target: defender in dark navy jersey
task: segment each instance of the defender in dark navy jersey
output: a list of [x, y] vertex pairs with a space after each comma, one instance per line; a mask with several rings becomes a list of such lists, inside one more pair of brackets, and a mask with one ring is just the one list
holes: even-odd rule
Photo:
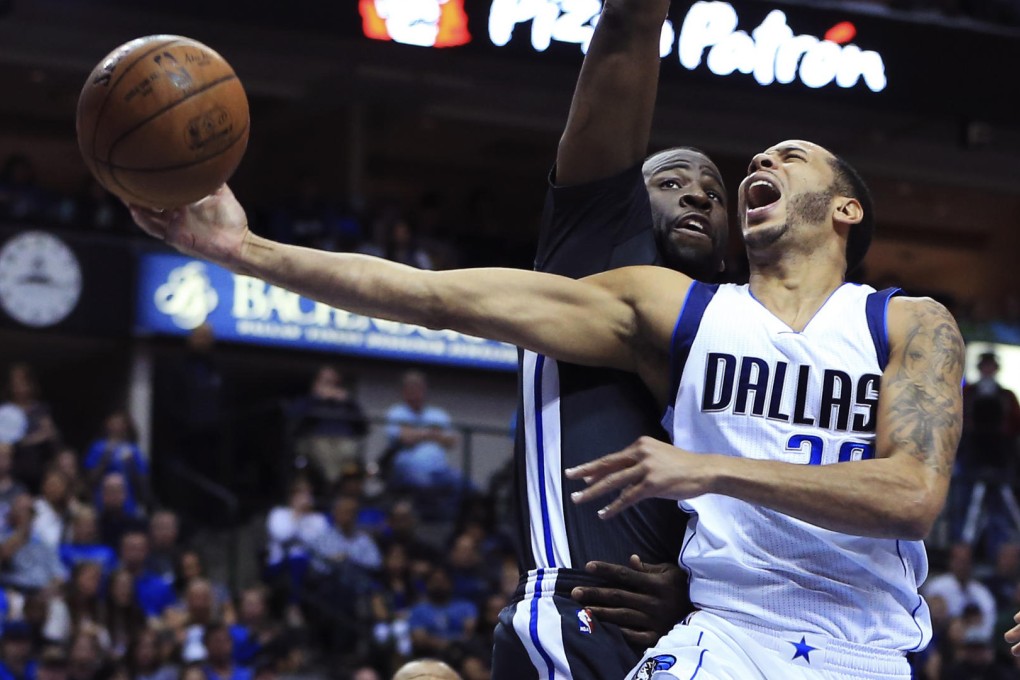
[[[641, 653], [686, 613], [686, 583], [676, 564], [686, 517], [673, 502], [653, 501], [633, 508], [613, 523], [600, 522], [593, 507], [571, 504], [569, 494], [581, 486], [563, 479], [563, 470], [624, 448], [641, 436], [668, 437], [656, 417], [659, 410], [647, 389], [634, 374], [575, 365], [523, 351], [519, 373], [521, 398], [515, 450], [518, 543], [522, 580], [514, 599], [502, 613], [496, 633], [492, 672], [494, 680], [572, 678], [576, 680], [620, 680], [638, 661]], [[608, 0], [585, 59], [550, 179], [535, 261], [535, 270], [579, 278], [628, 265], [664, 264], [706, 281], [721, 271], [727, 230], [726, 196], [719, 170], [701, 151], [688, 147], [669, 149], [646, 158], [659, 70], [658, 42], [669, 0]]]

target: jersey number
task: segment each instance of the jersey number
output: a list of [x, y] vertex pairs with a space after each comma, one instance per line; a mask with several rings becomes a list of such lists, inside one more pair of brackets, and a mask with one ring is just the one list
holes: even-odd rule
[[[820, 437], [813, 435], [792, 435], [789, 440], [786, 449], [790, 452], [802, 452], [806, 449], [809, 454], [808, 465], [822, 465], [823, 441]], [[875, 454], [873, 444], [853, 441], [842, 442], [840, 447], [837, 462], [847, 462], [853, 460], [864, 460], [873, 459]]]

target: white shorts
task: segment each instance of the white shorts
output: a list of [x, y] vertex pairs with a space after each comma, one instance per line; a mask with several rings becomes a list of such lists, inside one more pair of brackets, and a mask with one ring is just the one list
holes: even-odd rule
[[781, 635], [749, 630], [732, 624], [713, 614], [700, 611], [689, 616], [685, 622], [677, 625], [652, 648], [646, 651], [642, 661], [632, 671], [627, 680], [911, 680], [911, 671], [905, 656], [897, 652], [866, 647], [816, 635]]

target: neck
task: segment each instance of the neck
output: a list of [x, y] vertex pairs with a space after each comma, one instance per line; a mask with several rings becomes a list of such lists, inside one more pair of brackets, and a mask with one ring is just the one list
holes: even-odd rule
[[749, 282], [752, 294], [769, 310], [793, 329], [799, 331], [803, 329], [829, 296], [845, 282], [845, 264], [842, 257], [823, 252], [808, 253], [789, 253], [773, 259], [752, 258]]

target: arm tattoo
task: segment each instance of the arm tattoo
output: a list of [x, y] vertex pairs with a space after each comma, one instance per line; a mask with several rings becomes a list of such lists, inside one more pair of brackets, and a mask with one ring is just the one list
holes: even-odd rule
[[961, 384], [965, 351], [964, 344], [955, 320], [942, 305], [928, 301], [916, 305], [911, 316], [912, 328], [902, 342], [900, 363], [893, 375], [888, 378], [882, 389], [889, 390], [891, 418], [889, 440], [897, 449], [904, 451], [945, 477], [950, 477], [962, 426], [962, 401]]

